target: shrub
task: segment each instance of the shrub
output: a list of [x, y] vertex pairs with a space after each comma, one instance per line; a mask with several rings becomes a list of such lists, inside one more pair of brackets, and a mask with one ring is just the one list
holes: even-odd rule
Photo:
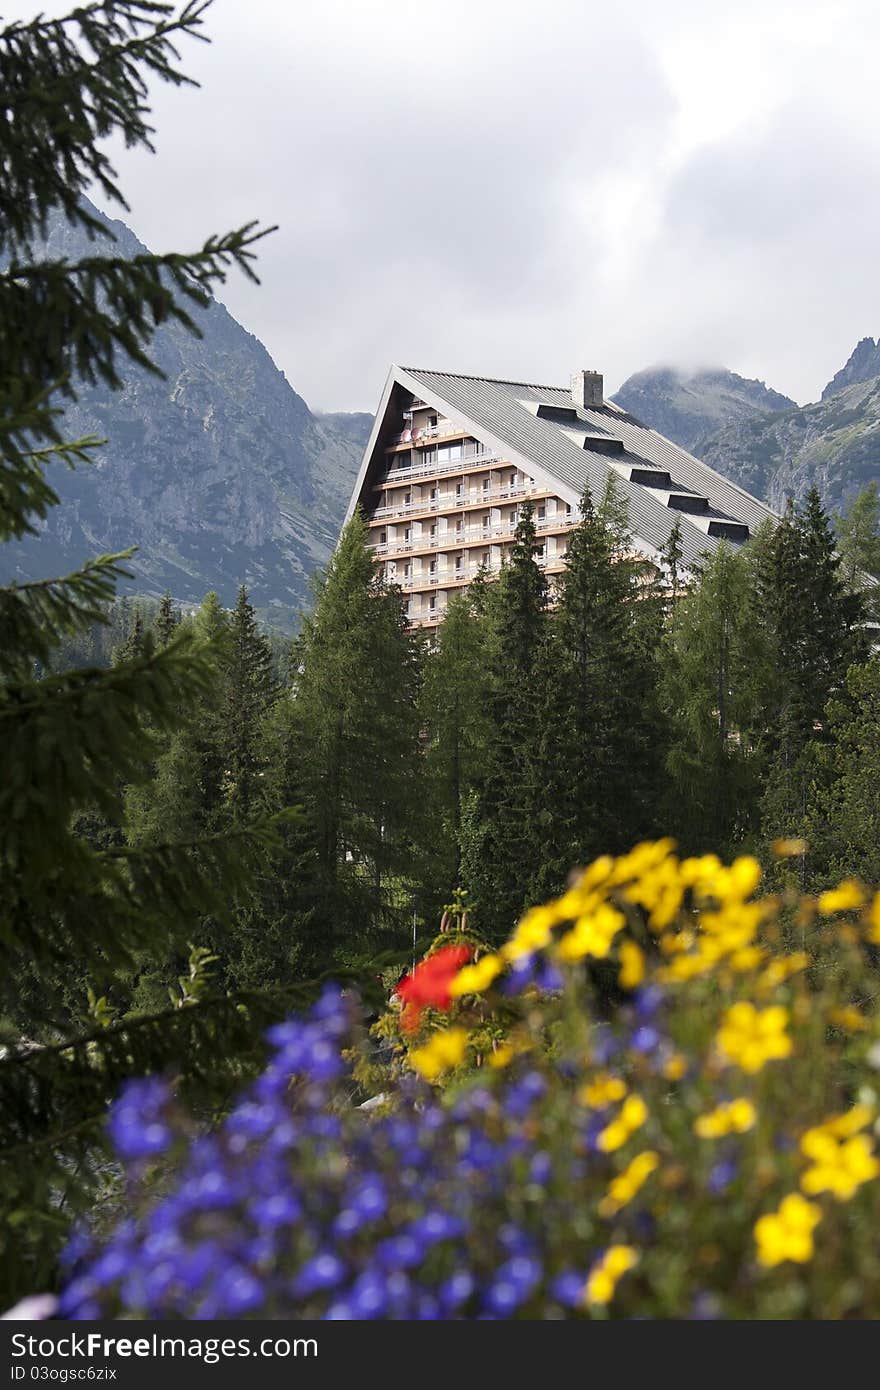
[[[396, 1080], [384, 1104], [365, 1110], [352, 1103], [367, 1041], [356, 996], [330, 987], [309, 1014], [271, 1029], [272, 1060], [214, 1132], [199, 1131], [180, 1109], [171, 1083], [154, 1078], [131, 1083], [113, 1108], [109, 1127], [128, 1174], [130, 1215], [101, 1243], [79, 1233], [68, 1251], [69, 1279], [60, 1310], [67, 1316], [362, 1318], [759, 1317], [877, 1317], [880, 1264], [876, 1243], [880, 1165], [873, 1149], [879, 1040], [873, 995], [880, 902], [855, 881], [810, 900], [791, 890], [762, 898], [756, 860], [679, 859], [667, 840], [591, 864], [560, 899], [530, 911], [498, 953], [459, 955], [451, 976], [433, 955], [429, 977], [402, 990], [429, 1007], [398, 1034]], [[484, 1044], [489, 1016], [498, 1022], [491, 1049]]]

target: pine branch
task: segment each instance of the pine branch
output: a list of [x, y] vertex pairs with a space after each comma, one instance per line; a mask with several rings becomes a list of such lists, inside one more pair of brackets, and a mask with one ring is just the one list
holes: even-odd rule
[[121, 562], [134, 555], [134, 548], [111, 555], [104, 555], [89, 562], [80, 570], [64, 577], [0, 587], [0, 676], [7, 680], [26, 678], [35, 663], [45, 664], [62, 637], [83, 634], [94, 624], [106, 625], [109, 621], [107, 605], [113, 600], [117, 580], [133, 577]]
[[143, 254], [131, 259], [94, 256], [73, 263], [63, 260], [26, 263], [14, 259], [0, 280], [0, 382], [14, 364], [14, 376], [39, 384], [51, 379], [69, 397], [76, 398], [78, 382], [103, 383], [117, 390], [123, 385], [115, 363], [118, 352], [160, 378], [163, 374], [144, 351], [160, 325], [173, 320], [198, 337], [202, 332], [182, 301], [204, 308], [209, 303], [211, 286], [223, 282], [233, 265], [255, 282], [253, 245], [274, 229], [251, 224], [208, 240], [196, 253]]
[[200, 32], [210, 0], [189, 0], [177, 13], [173, 4], [136, 0], [111, 0], [79, 7], [64, 18], [49, 20], [40, 15], [29, 24], [14, 23], [0, 33], [0, 88], [6, 110], [0, 162], [0, 247], [26, 243], [38, 230], [45, 235], [47, 214], [60, 205], [71, 223], [86, 227], [91, 236], [107, 230], [78, 201], [89, 185], [96, 182], [108, 199], [126, 208], [111, 161], [95, 142], [120, 133], [128, 147], [140, 145], [152, 150], [152, 127], [147, 124], [148, 75], [177, 86], [197, 84], [178, 67], [179, 55], [173, 41], [178, 35], [206, 40]]

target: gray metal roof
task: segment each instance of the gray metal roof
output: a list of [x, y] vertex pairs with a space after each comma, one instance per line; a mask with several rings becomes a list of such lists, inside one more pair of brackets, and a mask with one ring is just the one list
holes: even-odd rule
[[[621, 495], [627, 499], [631, 531], [648, 553], [660, 551], [679, 519], [684, 563], [690, 565], [719, 542], [703, 528], [711, 520], [745, 523], [752, 533], [764, 520], [777, 518], [770, 508], [617, 406], [606, 401], [601, 408], [575, 408], [569, 387], [544, 386], [411, 368], [391, 368], [378, 417], [365, 453], [349, 511], [353, 510], [361, 494], [368, 468], [382, 434], [381, 424], [393, 384], [399, 383], [492, 447], [498, 449], [542, 483], [551, 483], [565, 500], [576, 504], [587, 485], [597, 498], [603, 494], [609, 473], [613, 473]], [[670, 475], [673, 491], [708, 499], [709, 509], [700, 519], [666, 505], [669, 489], [658, 476], [656, 492], [627, 477], [631, 468]], [[575, 411], [572, 417], [559, 419], [541, 418], [534, 412], [539, 404]], [[622, 441], [623, 451], [609, 454], [593, 441], [598, 437]]]

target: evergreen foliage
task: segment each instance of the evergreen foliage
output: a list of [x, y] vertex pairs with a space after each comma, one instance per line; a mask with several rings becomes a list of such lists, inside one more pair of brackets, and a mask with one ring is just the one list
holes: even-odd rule
[[754, 611], [749, 564], [745, 555], [722, 543], [706, 560], [696, 583], [676, 602], [664, 664], [663, 697], [672, 724], [668, 760], [668, 816], [687, 852], [716, 851], [743, 844], [752, 832], [760, 777], [754, 747], [762, 678], [769, 668], [762, 647], [763, 631]]
[[658, 659], [661, 636], [660, 615], [651, 589], [643, 581], [643, 564], [633, 551], [623, 498], [610, 489], [596, 512], [588, 489], [581, 500], [581, 520], [569, 538], [566, 566], [559, 580], [558, 600], [545, 657], [544, 706], [538, 719], [543, 782], [553, 793], [545, 797], [538, 819], [546, 840], [541, 865], [531, 890], [536, 898], [561, 889], [571, 868], [606, 850], [612, 852], [646, 836], [655, 824], [664, 736], [658, 697]]
[[306, 855], [312, 896], [307, 916], [314, 949], [326, 958], [342, 941], [354, 942], [396, 922], [401, 910], [399, 877], [407, 867], [420, 796], [418, 643], [407, 627], [402, 592], [376, 576], [364, 521], [356, 514], [346, 527], [326, 571], [316, 582], [314, 610], [305, 619], [293, 658], [292, 690], [281, 716], [281, 738], [287, 749], [291, 780], [286, 799], [302, 808], [307, 835]]
[[539, 759], [541, 699], [540, 676], [543, 671], [548, 630], [548, 592], [546, 579], [537, 561], [537, 543], [532, 504], [527, 500], [521, 506], [509, 563], [487, 598], [489, 631], [486, 654], [488, 732], [480, 781], [468, 809], [462, 866], [465, 884], [470, 891], [480, 930], [489, 940], [498, 940], [508, 931], [521, 910], [544, 856], [538, 816], [541, 797], [541, 776]]
[[[210, 645], [193, 633], [182, 633], [158, 648], [138, 617], [115, 665], [44, 673], [57, 649], [102, 621], [127, 554], [100, 557], [67, 577], [0, 589], [0, 708], [4, 769], [0, 785], [0, 997], [6, 1045], [0, 1064], [3, 1118], [0, 1156], [1, 1300], [44, 1281], [59, 1233], [96, 1175], [93, 1163], [66, 1145], [73, 1115], [81, 1143], [94, 1145], [101, 1106], [116, 1087], [109, 1035], [86, 1028], [96, 1011], [107, 1021], [104, 993], [135, 967], [139, 953], [181, 948], [196, 911], [227, 913], [247, 881], [246, 866], [267, 830], [242, 830], [235, 841], [215, 838], [195, 847], [160, 837], [136, 847], [118, 843], [103, 847], [76, 833], [84, 811], [112, 825], [122, 821], [122, 785], [146, 780], [160, 745], [187, 706], [209, 695], [214, 661]], [[51, 467], [87, 464], [92, 441], [63, 439], [59, 398], [76, 396], [78, 381], [119, 385], [126, 360], [149, 366], [149, 343], [156, 326], [169, 317], [192, 327], [186, 304], [203, 304], [232, 264], [250, 275], [256, 224], [208, 241], [196, 254], [115, 258], [110, 249], [78, 263], [33, 261], [28, 252], [54, 206], [106, 242], [110, 234], [86, 212], [79, 198], [95, 180], [109, 199], [122, 203], [111, 164], [98, 142], [117, 134], [130, 145], [149, 145], [147, 82], [184, 83], [173, 42], [198, 34], [206, 5], [110, 2], [85, 6], [65, 18], [13, 25], [0, 32], [0, 75], [5, 111], [0, 148], [0, 541], [35, 533], [58, 497], [49, 480]], [[205, 1058], [179, 1050], [164, 1015], [139, 1024], [137, 1065], [156, 1067], [170, 1057], [195, 1075]], [[9, 1259], [8, 1234], [14, 1229], [18, 1258]], [[214, 1040], [212, 1066], [221, 1060]]]

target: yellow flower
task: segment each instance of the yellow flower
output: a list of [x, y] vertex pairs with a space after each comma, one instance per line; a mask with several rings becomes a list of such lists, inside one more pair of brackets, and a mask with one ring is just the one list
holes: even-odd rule
[[858, 1134], [851, 1138], [840, 1139], [826, 1127], [821, 1126], [807, 1131], [801, 1139], [801, 1152], [812, 1161], [812, 1166], [806, 1169], [801, 1179], [801, 1188], [812, 1196], [827, 1191], [842, 1201], [849, 1200], [861, 1184], [880, 1175], [880, 1164], [875, 1156], [868, 1135]]
[[629, 941], [623, 941], [619, 950], [620, 962], [619, 983], [621, 988], [629, 990], [635, 989], [643, 982], [645, 975], [645, 954], [636, 943]]
[[783, 1199], [777, 1212], [760, 1216], [753, 1229], [758, 1248], [758, 1261], [767, 1267], [772, 1267], [788, 1259], [802, 1264], [811, 1258], [814, 1250], [813, 1231], [821, 1217], [821, 1210], [816, 1204], [808, 1202], [800, 1193], [791, 1193]]
[[626, 1084], [621, 1078], [605, 1073], [599, 1073], [589, 1082], [584, 1085], [578, 1093], [578, 1099], [589, 1108], [596, 1109], [601, 1109], [623, 1098], [628, 1090]]
[[639, 1095], [629, 1095], [625, 1101], [617, 1117], [599, 1133], [596, 1142], [598, 1148], [604, 1152], [612, 1152], [622, 1147], [636, 1130], [644, 1124], [648, 1114], [647, 1106]]
[[502, 963], [496, 954], [487, 954], [474, 964], [464, 966], [451, 982], [449, 989], [450, 996], [456, 998], [468, 994], [481, 993], [487, 989], [503, 968]]
[[786, 1031], [789, 1015], [787, 1009], [778, 1005], [759, 1011], [750, 1002], [742, 1001], [727, 1010], [717, 1036], [718, 1047], [727, 1060], [739, 1066], [748, 1073], [756, 1073], [769, 1060], [789, 1056], [792, 1050], [792, 1042]]
[[807, 853], [809, 846], [806, 840], [799, 838], [781, 838], [774, 841], [772, 845], [773, 854], [778, 858], [785, 858], [796, 857]]
[[556, 904], [552, 903], [546, 906], [531, 908], [521, 919], [510, 940], [502, 949], [500, 953], [504, 960], [514, 960], [545, 947], [550, 943], [553, 927], [565, 919], [557, 914]]
[[758, 986], [764, 992], [769, 992], [781, 984], [793, 974], [807, 968], [810, 964], [810, 957], [804, 952], [797, 952], [790, 955], [775, 958], [769, 962], [759, 977]]
[[513, 1047], [509, 1044], [502, 1044], [493, 1050], [489, 1055], [488, 1060], [490, 1067], [497, 1069], [501, 1069], [509, 1065], [515, 1055]]
[[662, 1070], [662, 1074], [666, 1079], [674, 1081], [680, 1080], [686, 1073], [688, 1064], [686, 1058], [683, 1054], [676, 1052], [669, 1057], [664, 1064]]
[[857, 1133], [872, 1123], [876, 1112], [872, 1106], [862, 1103], [857, 1103], [848, 1111], [831, 1117], [818, 1127], [840, 1138], [845, 1138]]
[[824, 915], [831, 915], [838, 912], [856, 909], [862, 907], [865, 901], [865, 892], [861, 884], [851, 879], [843, 881], [837, 888], [823, 892], [818, 898], [818, 911]]
[[750, 945], [735, 951], [730, 957], [729, 963], [733, 970], [744, 973], [753, 970], [764, 961], [765, 953], [763, 949], [754, 945]]
[[693, 1126], [695, 1133], [701, 1138], [716, 1138], [723, 1137], [731, 1133], [743, 1133], [752, 1128], [756, 1122], [757, 1114], [751, 1101], [741, 1097], [731, 1102], [718, 1106], [715, 1110], [697, 1118]]
[[625, 916], [609, 903], [600, 903], [595, 910], [578, 918], [573, 928], [561, 938], [558, 949], [559, 955], [564, 961], [573, 962], [588, 956], [603, 958], [608, 955], [615, 936], [625, 924]]
[[409, 1057], [410, 1064], [427, 1080], [433, 1080], [446, 1071], [459, 1065], [464, 1057], [468, 1039], [468, 1032], [459, 1026], [436, 1033], [421, 1047], [410, 1052]]
[[602, 1305], [609, 1303], [613, 1297], [616, 1286], [622, 1276], [637, 1265], [639, 1260], [638, 1252], [631, 1246], [615, 1245], [610, 1247], [589, 1275], [585, 1289], [585, 1299], [587, 1303]]
[[834, 1009], [829, 1012], [829, 1020], [838, 1027], [849, 1032], [858, 1032], [868, 1030], [870, 1026], [868, 1022], [856, 1007], [852, 1005], [848, 1005], [842, 1008]]
[[606, 1194], [598, 1205], [599, 1214], [604, 1217], [613, 1216], [631, 1201], [659, 1165], [659, 1156], [655, 1151], [647, 1150], [635, 1157], [624, 1171], [612, 1180]]

